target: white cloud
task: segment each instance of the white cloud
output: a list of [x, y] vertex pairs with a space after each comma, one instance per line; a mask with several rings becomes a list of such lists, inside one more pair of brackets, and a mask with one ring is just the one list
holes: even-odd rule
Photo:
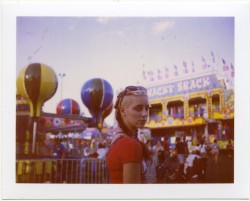
[[156, 34], [160, 34], [164, 32], [166, 30], [174, 26], [174, 22], [172, 21], [160, 21], [162, 22], [155, 23], [153, 27], [153, 33]]
[[110, 32], [112, 35], [116, 35], [121, 36], [126, 34], [130, 29], [127, 27], [126, 27], [119, 29], [115, 30], [111, 30]]
[[112, 19], [109, 17], [99, 17], [98, 19], [97, 17], [97, 22], [98, 22], [105, 25]]

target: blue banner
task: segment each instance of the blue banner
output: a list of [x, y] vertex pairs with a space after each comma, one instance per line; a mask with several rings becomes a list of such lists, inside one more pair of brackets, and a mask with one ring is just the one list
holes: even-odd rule
[[224, 86], [223, 85], [220, 80], [218, 80], [217, 76], [214, 74], [210, 75], [208, 75], [194, 78], [176, 82], [166, 84], [147, 88], [149, 99], [153, 99], [160, 98], [168, 96], [172, 96], [182, 94], [186, 94], [205, 90], [209, 90], [217, 88], [221, 88]]

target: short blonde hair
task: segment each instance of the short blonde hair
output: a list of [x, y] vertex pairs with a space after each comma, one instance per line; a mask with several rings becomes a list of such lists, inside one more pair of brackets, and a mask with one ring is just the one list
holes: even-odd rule
[[138, 96], [147, 96], [147, 94], [145, 92], [141, 91], [132, 91], [134, 92], [130, 92], [124, 96], [124, 97], [121, 103], [120, 104], [121, 107], [125, 107], [125, 108], [129, 106], [132, 102], [132, 101], [131, 97]]

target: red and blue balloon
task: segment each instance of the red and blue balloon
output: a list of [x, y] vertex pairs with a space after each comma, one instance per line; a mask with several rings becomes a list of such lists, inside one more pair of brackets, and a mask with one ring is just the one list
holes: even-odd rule
[[71, 99], [65, 99], [61, 101], [60, 101], [56, 108], [57, 114], [68, 115], [80, 115], [80, 107], [79, 105], [75, 100]]

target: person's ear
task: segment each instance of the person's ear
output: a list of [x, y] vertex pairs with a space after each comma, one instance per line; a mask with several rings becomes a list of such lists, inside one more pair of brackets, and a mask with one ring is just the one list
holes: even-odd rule
[[125, 116], [125, 108], [121, 106], [120, 108], [120, 112], [121, 116]]

